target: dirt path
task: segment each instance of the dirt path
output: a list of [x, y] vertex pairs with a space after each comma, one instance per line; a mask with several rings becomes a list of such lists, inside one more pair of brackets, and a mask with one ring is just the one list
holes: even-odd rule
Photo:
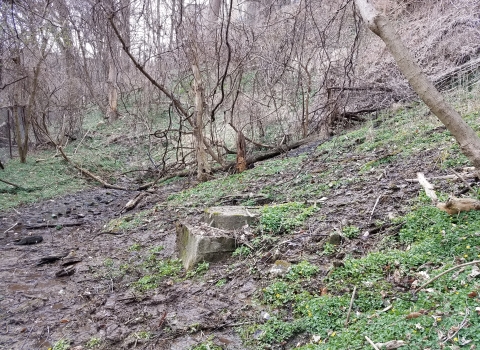
[[[174, 248], [174, 223], [178, 214], [166, 210], [156, 213], [153, 225], [123, 235], [99, 234], [104, 224], [119, 214], [124, 205], [134, 195], [125, 192], [99, 189], [76, 194], [24, 207], [2, 214], [0, 218], [0, 247], [2, 258], [0, 265], [0, 316], [0, 349], [46, 349], [59, 339], [73, 340], [72, 346], [86, 343], [93, 338], [103, 338], [116, 346], [103, 348], [125, 348], [146, 343], [147, 348], [161, 348], [184, 349], [194, 342], [188, 338], [172, 341], [192, 325], [199, 324], [215, 326], [226, 321], [214, 322], [208, 317], [220, 309], [226, 309], [231, 303], [228, 297], [205, 298], [190, 281], [173, 285], [166, 284], [157, 289], [153, 295], [135, 295], [126, 288], [128, 276], [119, 281], [114, 277], [116, 262], [124, 262], [137, 256], [127, 249], [135, 243], [147, 246], [163, 245], [163, 255], [172, 256]], [[61, 266], [65, 259], [50, 264], [36, 265], [43, 257], [70, 254], [67, 259], [80, 262], [71, 265], [75, 270], [73, 274], [61, 277], [55, 275], [68, 268]], [[162, 192], [150, 196], [138, 210], [146, 209], [165, 199], [168, 194], [179, 189], [178, 185], [163, 187]], [[14, 245], [13, 240], [30, 234], [43, 236], [43, 242], [33, 245]], [[170, 336], [153, 340], [164, 325], [171, 328]]]

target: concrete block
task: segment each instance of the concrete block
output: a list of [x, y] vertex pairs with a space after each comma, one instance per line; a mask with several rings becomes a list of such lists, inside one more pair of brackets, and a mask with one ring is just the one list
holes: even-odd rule
[[223, 206], [221, 207], [213, 207], [205, 209], [204, 218], [204, 222], [213, 227], [225, 230], [236, 230], [240, 229], [247, 224], [250, 226], [256, 222], [260, 214], [260, 210], [257, 208], [247, 208], [243, 206]]
[[205, 261], [210, 262], [214, 262], [229, 257], [236, 247], [236, 240], [232, 235], [225, 231], [220, 229], [209, 227], [207, 225], [193, 226], [181, 223], [177, 223], [176, 231], [177, 233], [177, 250], [179, 254], [179, 258], [183, 261], [184, 267], [188, 270], [194, 267], [198, 263]]

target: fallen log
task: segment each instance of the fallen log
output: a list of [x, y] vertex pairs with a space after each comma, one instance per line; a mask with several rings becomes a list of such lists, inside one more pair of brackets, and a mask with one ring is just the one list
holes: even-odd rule
[[29, 230], [41, 229], [46, 228], [53, 228], [61, 226], [62, 227], [69, 227], [80, 226], [86, 223], [84, 222], [86, 221], [78, 221], [76, 222], [54, 223], [47, 223], [32, 225], [26, 225], [25, 228]]
[[480, 210], [480, 201], [470, 198], [457, 198], [452, 196], [444, 203], [437, 203], [437, 208], [448, 213], [449, 215], [453, 215], [457, 214], [461, 212], [467, 212], [473, 210]]
[[138, 194], [132, 199], [128, 201], [124, 208], [124, 211], [128, 211], [135, 208], [145, 196], [149, 195], [143, 191], [142, 193]]
[[[318, 141], [319, 137], [315, 135], [315, 136], [308, 137], [288, 144], [279, 146], [269, 151], [247, 157], [247, 166], [251, 165], [257, 162], [269, 159], [297, 148], [302, 146], [311, 142]], [[156, 184], [167, 180], [176, 177], [185, 177], [190, 175], [194, 172], [190, 169], [186, 169], [167, 175], [163, 173], [155, 180], [141, 186], [136, 189], [137, 191], [144, 190], [148, 189]], [[221, 166], [219, 166], [212, 168], [212, 174], [220, 171], [227, 171], [235, 168], [236, 164], [236, 161], [234, 161]], [[320, 144], [325, 142], [330, 139], [323, 139]]]
[[128, 189], [126, 188], [110, 184], [105, 181], [99, 177], [87, 170], [81, 167], [74, 162], [70, 159], [67, 156], [64, 152], [61, 146], [57, 145], [57, 148], [61, 154], [65, 161], [66, 161], [72, 165], [84, 175], [102, 184], [105, 188], [121, 190], [128, 191]]
[[438, 202], [438, 198], [434, 190], [434, 186], [427, 181], [423, 173], [417, 173], [418, 181], [425, 191], [427, 196], [431, 199], [433, 204], [439, 209], [446, 212], [450, 215], [454, 215], [463, 212], [467, 212], [473, 210], [480, 210], [480, 201], [472, 198], [457, 198], [452, 196], [444, 203]]

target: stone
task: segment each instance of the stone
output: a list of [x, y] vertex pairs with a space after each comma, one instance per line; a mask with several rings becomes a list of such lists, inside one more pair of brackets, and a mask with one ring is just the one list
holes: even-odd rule
[[283, 260], [276, 260], [275, 262], [269, 271], [270, 274], [275, 277], [280, 276], [284, 276], [290, 271], [291, 267], [291, 263], [287, 261]]
[[330, 244], [337, 246], [341, 244], [343, 240], [343, 238], [340, 234], [336, 233], [333, 233], [328, 237], [327, 242]]
[[16, 245], [30, 245], [39, 243], [43, 241], [43, 237], [41, 236], [29, 236], [21, 239], [17, 242], [13, 243]]
[[225, 231], [220, 229], [209, 227], [207, 225], [193, 226], [181, 223], [177, 223], [176, 231], [177, 235], [176, 239], [177, 250], [186, 270], [189, 270], [197, 264], [204, 261], [209, 262], [215, 262], [230, 256], [236, 247], [236, 240]]
[[253, 209], [242, 206], [224, 206], [220, 207], [215, 207], [207, 208], [204, 213], [204, 222], [205, 222], [212, 227], [219, 228], [225, 230], [238, 230], [247, 225], [251, 226], [253, 224], [257, 221], [260, 214], [258, 209]]

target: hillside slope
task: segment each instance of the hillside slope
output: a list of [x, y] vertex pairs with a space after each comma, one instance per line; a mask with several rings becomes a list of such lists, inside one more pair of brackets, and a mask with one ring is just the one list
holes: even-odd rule
[[[411, 105], [393, 114], [387, 112], [373, 116], [365, 125], [319, 144], [313, 144], [268, 161], [261, 162], [242, 174], [217, 176], [214, 180], [193, 186], [179, 178], [160, 185], [133, 212], [125, 213], [121, 209], [132, 194], [114, 190], [89, 190], [2, 212], [2, 247], [0, 301], [2, 329], [0, 343], [5, 348], [45, 348], [69, 344], [94, 349], [266, 349], [363, 349], [369, 347], [365, 335], [378, 344], [394, 340], [405, 342], [410, 350], [480, 344], [477, 330], [480, 323], [478, 266], [472, 265], [455, 270], [415, 293], [415, 288], [449, 268], [478, 259], [480, 254], [480, 215], [477, 211], [451, 217], [433, 207], [417, 183], [408, 181], [420, 171], [431, 177], [460, 173], [468, 164], [449, 134], [422, 105]], [[175, 221], [199, 221], [206, 206], [232, 204], [260, 206], [262, 211], [260, 224], [243, 233], [245, 237], [231, 258], [219, 263], [202, 263], [190, 272], [184, 271], [175, 254]], [[476, 90], [451, 96], [476, 131], [480, 129]], [[62, 261], [36, 266], [41, 257], [72, 251], [79, 260], [72, 275], [56, 278], [56, 273], [63, 270]], [[472, 197], [478, 196], [477, 182], [470, 182], [475, 192], [467, 192], [463, 181], [432, 179], [442, 200], [449, 194], [463, 192]], [[44, 243], [32, 246], [12, 246], [14, 238], [31, 233], [44, 235]], [[275, 277], [268, 272], [278, 259], [292, 264], [289, 273]], [[333, 233], [341, 240], [330, 240]]]

